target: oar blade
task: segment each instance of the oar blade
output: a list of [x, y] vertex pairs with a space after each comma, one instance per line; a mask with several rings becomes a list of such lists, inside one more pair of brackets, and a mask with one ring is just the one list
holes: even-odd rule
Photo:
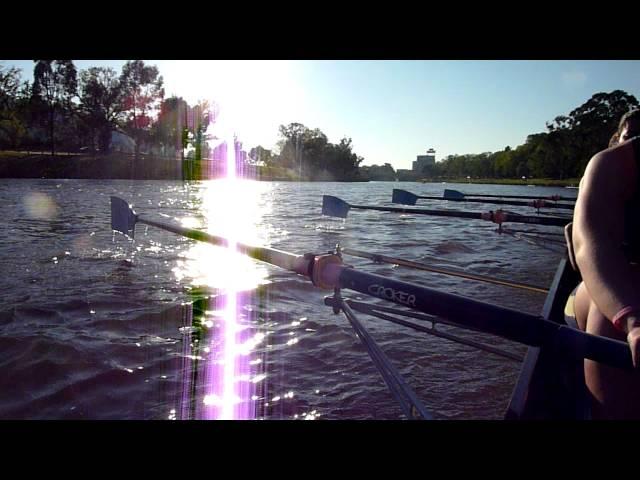
[[346, 218], [350, 207], [348, 203], [337, 197], [325, 195], [323, 196], [322, 215], [337, 217], [342, 218]]
[[111, 196], [111, 226], [112, 230], [122, 233], [134, 239], [135, 230], [136, 216], [135, 213], [127, 202], [119, 197]]
[[405, 190], [399, 189], [393, 189], [392, 194], [392, 203], [408, 205], [415, 205], [419, 197], [412, 193]]
[[446, 199], [461, 200], [465, 198], [465, 194], [461, 192], [455, 190], [445, 189], [444, 192], [443, 198]]

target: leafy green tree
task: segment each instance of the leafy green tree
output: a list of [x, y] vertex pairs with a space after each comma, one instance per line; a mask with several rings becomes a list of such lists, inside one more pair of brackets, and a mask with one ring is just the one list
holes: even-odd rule
[[181, 151], [181, 159], [184, 160], [184, 150], [188, 147], [189, 139], [189, 131], [187, 125], [187, 118], [189, 107], [188, 103], [181, 97], [172, 96], [163, 100], [161, 104], [158, 119], [154, 126], [154, 132], [153, 136], [155, 143], [171, 149]]
[[81, 71], [79, 85], [80, 107], [81, 117], [89, 131], [90, 145], [92, 149], [98, 148], [105, 153], [109, 150], [112, 131], [118, 127], [123, 115], [122, 91], [117, 73], [112, 68], [92, 67], [86, 70]]
[[291, 169], [300, 169], [302, 158], [302, 151], [304, 144], [304, 139], [305, 133], [309, 129], [302, 124], [298, 123], [292, 123], [288, 125], [280, 125], [279, 130], [280, 139], [278, 145], [280, 150], [279, 159], [279, 166]]
[[369, 180], [378, 181], [394, 181], [396, 177], [396, 173], [391, 164], [387, 163], [381, 166], [377, 165], [368, 166], [362, 168], [365, 174]]
[[20, 72], [17, 68], [13, 67], [6, 69], [0, 66], [0, 142], [15, 149], [26, 133], [26, 125], [20, 115], [18, 108], [20, 104]]
[[493, 155], [493, 171], [495, 176], [499, 178], [506, 178], [515, 175], [515, 168], [513, 164], [513, 152], [508, 145], [503, 151], [498, 152]]
[[280, 152], [276, 162], [278, 166], [297, 172], [299, 178], [322, 179], [355, 180], [359, 178], [358, 168], [363, 159], [355, 154], [352, 149], [352, 139], [344, 138], [337, 144], [329, 143], [326, 135], [319, 129], [311, 129], [299, 123], [279, 126], [280, 140], [278, 144]]
[[152, 115], [159, 107], [164, 96], [163, 79], [156, 66], [147, 65], [141, 60], [127, 61], [123, 66], [120, 81], [123, 98], [123, 110], [125, 117], [125, 129], [134, 139], [136, 143], [135, 149], [136, 157], [139, 153], [142, 140], [147, 141], [151, 138]]
[[[564, 144], [561, 148], [558, 144], [559, 137], [553, 140], [556, 144], [556, 148], [569, 152], [572, 157], [570, 161], [575, 163], [576, 169], [567, 167], [563, 169], [583, 172], [587, 162], [595, 153], [608, 147], [609, 140], [617, 128], [618, 122], [622, 115], [631, 109], [639, 106], [638, 100], [632, 95], [620, 90], [615, 90], [609, 93], [600, 92], [595, 94], [586, 102], [572, 111], [566, 116], [556, 117], [553, 123], [546, 125], [550, 133], [561, 131], [569, 134], [562, 137]], [[565, 159], [562, 163], [568, 163]]]
[[72, 113], [74, 108], [72, 100], [77, 94], [77, 69], [71, 60], [34, 60], [35, 64], [34, 70], [33, 95], [40, 99], [46, 108], [51, 154], [55, 156], [55, 136], [56, 124], [63, 123], [58, 121], [68, 119]]
[[187, 126], [192, 133], [191, 137], [193, 146], [195, 151], [195, 160], [199, 162], [203, 159], [203, 151], [206, 146], [207, 137], [205, 133], [211, 123], [215, 121], [217, 110], [211, 107], [210, 103], [205, 100], [199, 102], [190, 110], [190, 114], [188, 119]]
[[500, 178], [511, 178], [525, 176], [562, 179], [581, 176], [587, 163], [596, 152], [607, 148], [610, 137], [615, 131], [622, 115], [632, 108], [638, 108], [638, 101], [634, 96], [620, 90], [616, 90], [609, 93], [596, 93], [586, 102], [566, 115], [557, 116], [552, 122], [546, 124], [547, 132], [532, 134], [528, 136], [525, 143], [513, 149], [507, 147], [503, 151], [492, 153], [457, 155], [450, 155], [437, 165], [437, 173], [443, 177], [492, 176]]
[[[352, 142], [351, 138], [343, 137], [337, 145], [329, 144], [328, 148], [334, 152], [331, 157], [331, 162], [327, 164], [328, 169], [330, 174], [334, 175], [336, 179], [343, 180], [354, 180], [358, 179], [358, 172], [359, 166], [364, 159], [353, 152]], [[393, 173], [395, 179], [395, 170]]]
[[269, 167], [273, 166], [274, 160], [275, 158], [271, 150], [267, 150], [261, 146], [258, 146], [251, 149], [249, 153], [249, 156], [253, 163], [258, 164], [262, 163], [264, 166]]

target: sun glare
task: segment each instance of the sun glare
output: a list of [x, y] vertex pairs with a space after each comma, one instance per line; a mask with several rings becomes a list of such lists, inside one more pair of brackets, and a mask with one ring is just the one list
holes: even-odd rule
[[[271, 184], [245, 179], [236, 159], [236, 141], [248, 146], [266, 145], [269, 149], [279, 125], [298, 117], [302, 96], [287, 62], [182, 62], [161, 66], [166, 73], [166, 86], [173, 85], [177, 91], [190, 92], [187, 102], [206, 100], [216, 107], [216, 117], [207, 130], [209, 148], [225, 141], [226, 178], [204, 181], [198, 185], [200, 211], [207, 233], [227, 239], [228, 247], [220, 247], [201, 242], [195, 243], [183, 256], [173, 271], [180, 282], [185, 276], [195, 286], [203, 286], [219, 290], [223, 294], [221, 303], [215, 306], [224, 312], [218, 322], [204, 322], [212, 335], [207, 344], [204, 390], [206, 395], [201, 416], [206, 419], [245, 419], [254, 417], [253, 387], [247, 383], [252, 367], [249, 355], [255, 344], [242, 340], [242, 292], [250, 291], [268, 281], [267, 267], [237, 252], [236, 244], [265, 245], [269, 243], [268, 217], [271, 213]], [[191, 226], [198, 222], [185, 218], [182, 223]]]
[[204, 381], [205, 396], [197, 417], [204, 419], [255, 419], [255, 402], [251, 399], [255, 392], [255, 385], [250, 382], [252, 371], [258, 369], [251, 355], [262, 339], [259, 334], [252, 339], [243, 337], [246, 327], [242, 318], [243, 292], [251, 291], [268, 281], [267, 267], [236, 251], [237, 243], [260, 245], [268, 244], [269, 218], [272, 212], [272, 187], [270, 183], [235, 178], [235, 156], [231, 153], [227, 170], [229, 176], [223, 179], [204, 181], [199, 184], [198, 197], [199, 213], [203, 218], [199, 222], [190, 217], [182, 219], [182, 224], [192, 226], [201, 223], [208, 233], [225, 238], [229, 241], [228, 247], [221, 247], [202, 242], [195, 242], [183, 256], [173, 271], [178, 281], [190, 281], [193, 286], [202, 286], [218, 290], [223, 294], [215, 299], [215, 311], [207, 311], [207, 320], [201, 323], [207, 327], [208, 337], [205, 342], [208, 347], [200, 354], [206, 359]]
[[280, 124], [287, 124], [298, 119], [304, 110], [304, 91], [298, 82], [295, 63], [288, 61], [235, 61], [231, 60], [219, 61], [181, 61], [157, 61], [158, 65], [164, 75], [166, 95], [170, 96], [177, 92], [191, 104], [201, 100], [208, 100], [216, 103], [225, 119], [224, 124], [226, 129], [233, 131], [246, 145], [254, 146], [261, 144], [269, 149]]
[[[199, 213], [204, 216], [203, 222], [208, 233], [252, 245], [264, 245], [269, 243], [268, 235], [270, 231], [264, 219], [270, 215], [272, 207], [271, 183], [237, 179], [220, 179], [205, 182], [200, 192], [201, 208]], [[243, 254], [202, 242], [196, 242], [183, 255], [174, 270], [177, 280], [189, 279], [193, 285], [205, 286], [222, 290], [249, 291], [266, 282], [268, 275], [267, 267]], [[199, 228], [198, 221], [189, 216], [180, 220], [184, 227]]]

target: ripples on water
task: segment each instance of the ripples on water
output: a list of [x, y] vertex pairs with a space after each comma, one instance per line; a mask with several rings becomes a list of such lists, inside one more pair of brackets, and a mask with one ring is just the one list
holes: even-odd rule
[[[444, 185], [375, 182], [360, 184], [322, 183], [314, 184], [247, 182], [232, 186], [216, 181], [198, 183], [70, 180], [3, 180], [0, 184], [0, 245], [4, 271], [0, 283], [0, 418], [67, 419], [73, 418], [118, 419], [266, 418], [273, 419], [402, 419], [401, 411], [344, 317], [335, 315], [323, 303], [324, 293], [293, 274], [151, 227], [138, 225], [134, 243], [110, 231], [109, 195], [117, 195], [133, 203], [138, 214], [226, 236], [231, 224], [235, 240], [300, 253], [329, 251], [339, 243], [347, 247], [524, 282], [549, 285], [560, 255], [557, 248], [541, 248], [522, 238], [497, 234], [490, 223], [353, 210], [346, 221], [321, 216], [321, 195], [330, 193], [356, 204], [390, 204], [392, 187], [429, 195], [441, 195]], [[519, 370], [519, 363], [363, 315], [358, 316], [436, 419], [501, 418]], [[541, 311], [544, 295], [345, 257], [346, 262], [364, 270], [533, 313]], [[225, 357], [226, 288], [235, 287], [237, 364], [230, 378]], [[474, 332], [455, 333], [521, 354], [524, 347]], [[523, 193], [519, 187], [463, 185], [461, 191]], [[430, 207], [484, 211], [495, 207], [485, 205], [464, 206], [424, 202]], [[528, 188], [525, 192], [545, 195], [566, 192], [548, 188]], [[225, 378], [233, 383], [233, 394], [228, 396], [221, 384]]]

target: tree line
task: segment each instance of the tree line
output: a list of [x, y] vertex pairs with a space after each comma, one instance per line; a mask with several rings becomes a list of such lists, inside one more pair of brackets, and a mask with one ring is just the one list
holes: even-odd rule
[[277, 176], [282, 176], [294, 179], [322, 181], [351, 181], [368, 180], [362, 174], [359, 167], [363, 159], [354, 152], [351, 138], [344, 137], [336, 144], [329, 142], [327, 136], [318, 128], [312, 129], [300, 123], [292, 123], [279, 126], [278, 154], [261, 146], [251, 149], [249, 156]]
[[638, 108], [639, 103], [635, 96], [621, 90], [615, 90], [609, 93], [596, 93], [586, 102], [565, 115], [557, 116], [552, 122], [546, 122], [546, 132], [527, 135], [525, 143], [514, 148], [508, 146], [497, 152], [487, 152], [472, 154], [458, 154], [450, 155], [434, 165], [429, 165], [421, 172], [394, 172], [390, 164], [371, 167], [375, 179], [412, 179], [483, 178], [492, 178], [501, 179], [526, 177], [556, 179], [581, 178], [587, 163], [594, 154], [608, 147], [610, 139], [617, 129], [619, 121], [623, 114], [632, 109]]
[[[121, 132], [131, 138], [135, 156], [142, 152], [198, 160], [211, 157], [207, 128], [218, 116], [217, 106], [203, 100], [192, 106], [180, 96], [165, 97], [163, 78], [157, 67], [138, 60], [127, 61], [119, 73], [109, 67], [92, 67], [78, 72], [72, 60], [34, 60], [33, 82], [22, 81], [19, 69], [0, 67], [0, 149], [48, 149], [53, 156], [58, 151], [88, 151], [94, 154], [108, 154], [113, 148], [113, 132]], [[597, 93], [577, 108], [546, 123], [546, 131], [529, 135], [524, 144], [496, 152], [450, 155], [420, 172], [396, 171], [391, 164], [362, 166], [363, 158], [354, 152], [351, 138], [345, 137], [334, 145], [319, 128], [310, 128], [300, 123], [280, 125], [276, 152], [258, 145], [250, 150], [247, 160], [272, 177], [309, 180], [403, 180], [461, 178], [512, 178], [529, 177], [559, 179], [580, 178], [590, 157], [607, 146], [622, 114], [640, 105], [634, 96], [620, 89], [607, 93]]]
[[78, 72], [72, 60], [34, 60], [33, 82], [22, 81], [19, 69], [0, 67], [0, 149], [48, 149], [53, 156], [58, 151], [74, 152], [86, 150], [92, 153], [108, 154], [112, 148], [113, 132], [120, 132], [133, 139], [132, 146], [136, 155], [142, 150], [173, 153], [187, 149], [195, 150], [202, 149], [203, 135], [215, 110], [205, 101], [192, 106], [180, 97], [164, 98], [163, 79], [156, 66], [146, 64], [140, 60], [126, 61], [120, 73], [109, 67], [92, 67]]
[[[120, 73], [109, 67], [92, 67], [78, 72], [72, 60], [35, 60], [32, 83], [21, 80], [20, 69], [0, 67], [0, 150], [48, 149], [52, 156], [61, 151], [70, 152], [88, 151], [93, 154], [108, 154], [113, 148], [113, 132], [120, 132], [133, 139], [132, 146], [136, 157], [140, 152], [185, 158], [196, 161], [212, 157], [208, 140], [217, 140], [206, 133], [208, 126], [217, 119], [218, 107], [206, 101], [191, 105], [181, 97], [175, 96], [164, 98], [163, 78], [156, 66], [146, 64], [140, 60], [126, 61]], [[358, 168], [363, 159], [354, 153], [351, 138], [342, 138], [338, 144], [330, 143], [326, 135], [318, 129], [311, 129], [299, 123], [279, 126], [278, 154], [259, 146], [252, 149], [247, 161], [256, 165], [273, 175], [291, 179], [320, 180], [360, 180]]]

